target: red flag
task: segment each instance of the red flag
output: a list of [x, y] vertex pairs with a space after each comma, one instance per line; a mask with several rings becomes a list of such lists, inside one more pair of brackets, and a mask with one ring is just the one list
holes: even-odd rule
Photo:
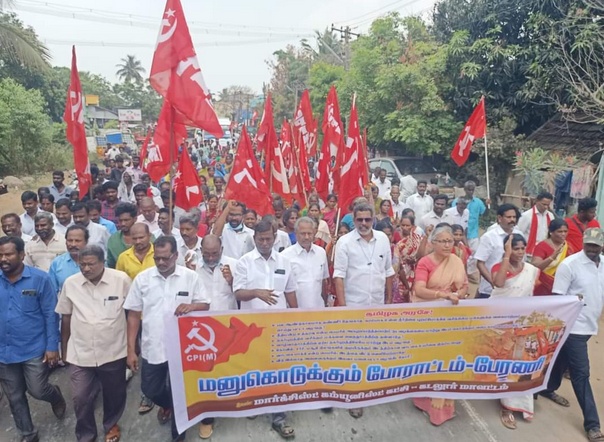
[[[230, 320], [230, 327], [225, 326], [217, 319], [208, 316], [202, 317], [179, 318], [179, 335], [182, 349], [184, 349], [182, 360], [183, 369], [185, 372], [191, 370], [205, 372], [214, 370], [214, 366], [229, 361], [230, 357], [239, 354], [246, 354], [252, 341], [262, 334], [263, 328], [258, 326], [254, 323], [247, 325], [234, 316]], [[187, 357], [191, 354], [195, 357]], [[211, 341], [210, 346], [206, 345]]]
[[174, 176], [173, 185], [175, 196], [174, 204], [183, 209], [188, 210], [199, 205], [203, 200], [203, 196], [201, 192], [201, 182], [197, 172], [191, 160], [187, 149], [185, 147], [182, 151], [177, 171]]
[[82, 93], [81, 85], [77, 68], [77, 62], [75, 46], [72, 47], [72, 60], [70, 85], [67, 91], [67, 96], [65, 109], [63, 118], [67, 125], [66, 132], [66, 138], [72, 145], [74, 149], [74, 164], [78, 182], [80, 199], [87, 195], [89, 188], [92, 183], [84, 121]]
[[472, 145], [474, 140], [482, 138], [486, 135], [486, 120], [484, 96], [483, 96], [471, 115], [459, 137], [451, 154], [451, 157], [456, 164], [461, 167], [467, 160], [470, 154]]
[[150, 74], [150, 82], [154, 89], [166, 99], [181, 113], [188, 119], [192, 121], [194, 126], [204, 129], [218, 138], [222, 137], [223, 132], [213, 107], [210, 94], [203, 77], [189, 31], [180, 0], [167, 0], [166, 7], [163, 15]]
[[296, 140], [297, 160], [297, 167], [301, 177], [303, 187], [307, 192], [311, 190], [312, 187], [310, 179], [310, 175], [308, 165], [307, 153], [302, 141], [300, 137]]
[[297, 110], [293, 121], [294, 129], [294, 140], [299, 146], [304, 146], [305, 152], [308, 156], [312, 142], [312, 135], [314, 127], [314, 123], [311, 106], [309, 93], [308, 90], [304, 90]]
[[292, 171], [293, 163], [293, 153], [291, 127], [287, 119], [284, 119], [282, 125], [280, 137], [281, 145], [281, 151], [284, 161], [286, 169], [289, 177]]
[[168, 100], [164, 100], [154, 135], [154, 142], [148, 146], [147, 159], [147, 169], [152, 181], [157, 182], [170, 171], [171, 166], [170, 145], [170, 131], [173, 126], [174, 132], [172, 139], [172, 160], [177, 159], [178, 147], [187, 137], [184, 117], [175, 111]]
[[326, 202], [329, 193], [330, 177], [332, 172], [331, 168], [330, 145], [325, 136], [324, 136], [320, 155], [317, 169], [317, 173], [315, 183], [315, 188], [320, 197]]
[[262, 171], [254, 155], [250, 138], [244, 125], [241, 133], [235, 158], [227, 187], [225, 191], [224, 198], [228, 200], [234, 200], [242, 202], [249, 208], [256, 210], [261, 215], [270, 214], [274, 214], [272, 204], [273, 200]]
[[309, 156], [314, 158], [317, 154], [318, 134], [318, 118], [313, 119], [313, 128], [311, 134], [309, 138], [310, 142], [309, 149]]
[[252, 115], [251, 122], [250, 126], [255, 126], [257, 118], [258, 118], [258, 112], [256, 111], [254, 111]]
[[[332, 153], [335, 153], [336, 159], [335, 170], [339, 171], [341, 165], [340, 156], [343, 151], [344, 137], [343, 125], [341, 119], [337, 94], [335, 86], [332, 86], [328, 94], [325, 107], [322, 124], [322, 130], [324, 134], [322, 152], [327, 151], [329, 160], [328, 164], [331, 168], [331, 159]], [[334, 173], [330, 168], [330, 173], [334, 182], [334, 189], [339, 188], [339, 172]], [[328, 184], [322, 183], [323, 189], [328, 188]]]
[[290, 190], [286, 171], [281, 150], [277, 137], [274, 125], [271, 97], [270, 92], [266, 98], [263, 116], [257, 134], [258, 146], [258, 150], [265, 153], [265, 178], [271, 191], [287, 198], [289, 197]]
[[140, 156], [140, 163], [141, 169], [143, 172], [147, 172], [147, 168], [146, 166], [148, 153], [148, 149], [150, 142], [152, 131], [151, 127], [150, 127], [147, 134], [146, 138], [141, 149]]
[[284, 199], [291, 204], [294, 198], [305, 206], [305, 200], [302, 183], [297, 165], [297, 161], [295, 157], [295, 150], [292, 141], [292, 128], [288, 121], [284, 119], [281, 132], [281, 140], [282, 144], [281, 151], [288, 179], [289, 194], [283, 195]]
[[348, 132], [346, 142], [342, 156], [342, 166], [340, 170], [340, 178], [339, 207], [346, 212], [349, 206], [355, 198], [363, 195], [363, 188], [360, 168], [361, 164], [360, 156], [362, 149], [359, 125], [355, 99], [353, 99], [348, 126]]

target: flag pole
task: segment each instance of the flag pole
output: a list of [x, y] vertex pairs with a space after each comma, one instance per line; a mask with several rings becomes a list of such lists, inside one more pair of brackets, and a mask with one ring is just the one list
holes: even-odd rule
[[169, 156], [170, 164], [169, 199], [169, 226], [173, 227], [174, 223], [173, 208], [173, 197], [174, 165], [174, 154], [173, 150], [174, 138], [174, 108], [171, 104], [170, 109], [171, 114], [170, 133]]
[[[487, 136], [486, 131], [485, 129], [484, 143], [485, 155], [486, 177], [487, 196], [487, 200], [490, 200], [490, 190], [489, 169], [488, 153]], [[490, 208], [490, 204], [488, 204], [489, 209]]]

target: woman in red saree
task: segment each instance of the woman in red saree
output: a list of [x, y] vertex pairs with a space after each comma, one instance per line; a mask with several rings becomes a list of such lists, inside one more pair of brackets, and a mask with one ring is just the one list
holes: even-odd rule
[[[442, 300], [449, 300], [455, 305], [462, 299], [467, 298], [468, 288], [468, 282], [465, 267], [461, 259], [451, 252], [455, 241], [450, 226], [435, 227], [430, 239], [434, 251], [421, 259], [418, 263], [415, 274], [415, 280], [413, 302], [422, 302]], [[433, 425], [437, 426], [453, 418], [455, 414], [454, 401], [449, 399], [435, 398], [413, 398], [414, 405], [425, 413]]]
[[336, 194], [331, 194], [327, 196], [326, 206], [323, 210], [323, 219], [327, 224], [329, 228], [331, 234], [333, 235], [335, 234], [337, 213], [337, 206], [338, 198]]
[[533, 251], [532, 264], [541, 270], [538, 282], [534, 289], [534, 296], [551, 295], [554, 281], [555, 274], [560, 263], [568, 256], [575, 252], [570, 249], [566, 240], [568, 232], [568, 226], [567, 222], [561, 219], [555, 219], [550, 222], [548, 229], [548, 238], [538, 244]]

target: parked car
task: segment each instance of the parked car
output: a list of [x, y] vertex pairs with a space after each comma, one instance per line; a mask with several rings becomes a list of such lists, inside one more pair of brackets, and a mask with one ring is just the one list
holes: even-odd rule
[[420, 157], [393, 156], [391, 157], [385, 157], [370, 159], [369, 162], [369, 167], [372, 172], [377, 166], [386, 170], [389, 180], [396, 176], [399, 180], [404, 176], [403, 172], [407, 167], [411, 169], [411, 175], [417, 180], [425, 180], [429, 183], [431, 179], [437, 177], [438, 174], [437, 169]]

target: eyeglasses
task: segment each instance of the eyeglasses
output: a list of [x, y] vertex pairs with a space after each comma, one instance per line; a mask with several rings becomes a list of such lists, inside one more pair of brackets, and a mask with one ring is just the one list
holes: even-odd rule
[[362, 223], [371, 223], [373, 222], [373, 218], [356, 218], [356, 221]]
[[434, 240], [431, 242], [446, 245], [450, 245], [454, 244], [455, 241], [453, 240]]

